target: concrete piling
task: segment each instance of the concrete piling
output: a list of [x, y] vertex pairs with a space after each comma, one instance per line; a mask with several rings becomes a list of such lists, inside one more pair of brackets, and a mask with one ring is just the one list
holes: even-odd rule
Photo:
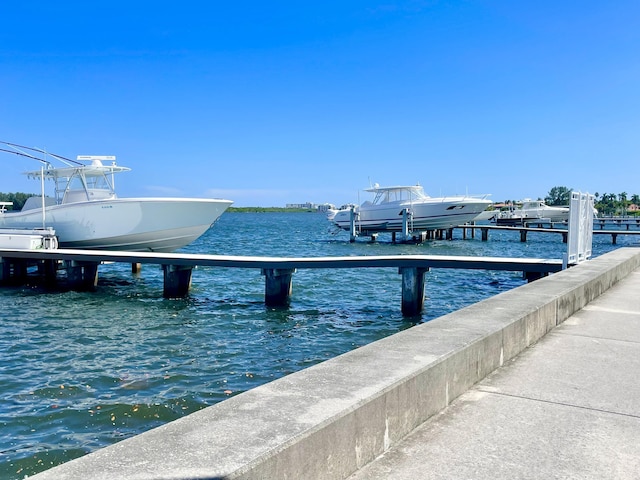
[[67, 273], [67, 281], [70, 288], [79, 291], [92, 291], [96, 289], [98, 278], [98, 268], [99, 262], [69, 260], [65, 260], [65, 266]]
[[403, 315], [408, 316], [414, 316], [419, 314], [423, 311], [424, 299], [425, 273], [429, 271], [429, 268], [411, 267], [400, 267], [399, 272], [402, 276], [402, 302], [401, 307]]
[[172, 265], [167, 265], [162, 265], [164, 276], [164, 281], [163, 296], [166, 298], [181, 298], [187, 296], [191, 285], [192, 271], [192, 267], [188, 266]]
[[289, 304], [292, 291], [292, 276], [296, 269], [262, 269], [262, 273], [265, 277], [265, 304], [268, 306], [285, 306]]

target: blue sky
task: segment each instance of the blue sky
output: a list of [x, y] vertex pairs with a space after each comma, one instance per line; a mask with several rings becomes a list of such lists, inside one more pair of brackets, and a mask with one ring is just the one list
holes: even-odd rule
[[[236, 206], [280, 206], [307, 201], [338, 204], [366, 199], [361, 190], [374, 182], [384, 185], [421, 183], [429, 194], [490, 193], [494, 201], [543, 197], [556, 185], [592, 193], [640, 193], [638, 166], [640, 141], [640, 3], [635, 0], [612, 1], [360, 1], [160, 1], [112, 0], [105, 2], [36, 0], [3, 2], [0, 19], [0, 139], [72, 157], [79, 155], [117, 155], [118, 163], [133, 169], [117, 178], [119, 196], [223, 197], [234, 200]], [[0, 192], [37, 192], [39, 187], [20, 173], [39, 166], [32, 161], [0, 153]]]

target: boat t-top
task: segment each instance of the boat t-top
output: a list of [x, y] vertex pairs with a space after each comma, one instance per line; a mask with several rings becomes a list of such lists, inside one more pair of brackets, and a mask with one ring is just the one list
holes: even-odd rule
[[464, 224], [472, 221], [493, 202], [487, 199], [488, 195], [475, 196], [465, 195], [437, 197], [431, 197], [425, 193], [421, 185], [382, 187], [376, 184], [371, 187], [363, 190], [373, 194], [373, 200], [365, 202], [358, 206], [351, 206], [332, 213], [333, 217], [328, 217], [333, 224], [344, 230], [350, 230], [353, 221], [359, 233], [367, 235], [382, 232], [402, 232], [405, 222], [409, 221], [408, 230], [416, 232], [450, 228]]
[[[40, 181], [42, 191], [40, 196], [29, 197], [20, 211], [0, 210], [0, 228], [21, 229], [54, 228], [60, 248], [72, 248], [168, 252], [178, 249], [194, 241], [208, 230], [233, 202], [225, 199], [193, 198], [118, 198], [115, 189], [115, 174], [131, 171], [127, 167], [116, 165], [116, 156], [98, 156], [80, 155], [74, 160], [33, 148], [0, 141], [9, 148], [0, 148], [4, 152], [12, 153], [40, 161], [41, 169], [25, 172], [28, 178]], [[53, 196], [46, 196], [44, 190], [45, 179], [53, 182], [54, 188]], [[49, 159], [57, 160], [63, 165], [55, 168]], [[42, 154], [44, 158], [39, 158], [25, 150]]]

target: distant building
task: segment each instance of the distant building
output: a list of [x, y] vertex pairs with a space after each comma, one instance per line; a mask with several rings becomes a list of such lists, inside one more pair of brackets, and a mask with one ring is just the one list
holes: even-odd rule
[[329, 203], [317, 204], [310, 202], [302, 203], [297, 204], [293, 203], [286, 204], [285, 208], [298, 209], [315, 210], [321, 213], [326, 213], [328, 209], [336, 208], [335, 206]]
[[308, 202], [304, 203], [296, 204], [286, 204], [286, 208], [299, 209], [315, 209], [316, 205], [312, 203]]
[[329, 203], [325, 203], [323, 204], [317, 205], [317, 209], [319, 213], [328, 213], [326, 212], [330, 209], [335, 209], [335, 205]]

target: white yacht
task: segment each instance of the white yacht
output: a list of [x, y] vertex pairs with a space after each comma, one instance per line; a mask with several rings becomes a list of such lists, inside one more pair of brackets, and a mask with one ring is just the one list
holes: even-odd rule
[[[114, 186], [114, 175], [131, 169], [116, 164], [114, 156], [80, 156], [73, 160], [32, 148], [4, 142], [10, 149], [0, 148], [0, 150], [38, 160], [42, 163], [41, 169], [25, 172], [28, 177], [41, 182], [42, 195], [28, 198], [21, 211], [0, 209], [0, 228], [11, 229], [24, 229], [47, 228], [55, 230], [60, 248], [102, 249], [113, 250], [170, 252], [189, 244], [206, 232], [233, 202], [225, 199], [190, 198], [118, 198]], [[44, 190], [45, 179], [54, 183], [54, 196], [46, 196]], [[24, 149], [44, 154], [44, 159], [25, 153]], [[48, 158], [60, 161], [64, 166], [54, 168]]]
[[497, 212], [493, 220], [498, 225], [508, 226], [521, 225], [527, 222], [540, 221], [544, 221], [554, 223], [567, 222], [569, 217], [569, 207], [555, 206], [547, 205], [543, 200], [538, 200], [524, 199], [521, 206], [517, 208], [510, 208], [505, 211]]
[[430, 197], [424, 191], [423, 187], [419, 185], [382, 187], [377, 184], [364, 190], [374, 195], [373, 201], [367, 201], [358, 206], [350, 206], [337, 211], [329, 220], [338, 227], [345, 230], [350, 230], [353, 215], [356, 230], [363, 234], [372, 234], [380, 232], [398, 232], [403, 230], [404, 222], [408, 222], [408, 230], [413, 231], [424, 231], [449, 228], [461, 225], [472, 221], [486, 209], [492, 202], [484, 196], [458, 196]]

